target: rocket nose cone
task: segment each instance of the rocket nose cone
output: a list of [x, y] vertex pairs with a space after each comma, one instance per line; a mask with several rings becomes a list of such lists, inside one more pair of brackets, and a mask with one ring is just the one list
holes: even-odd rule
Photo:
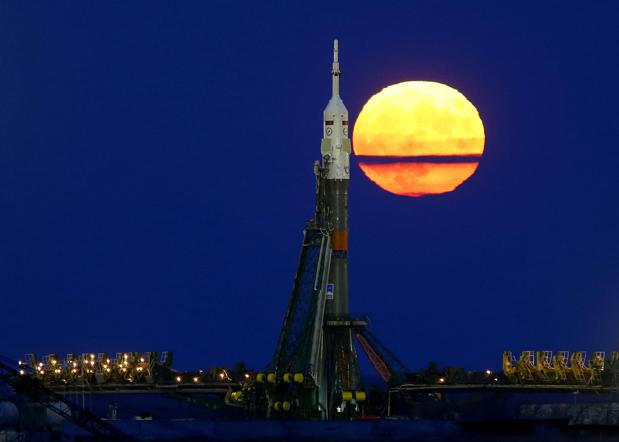
[[333, 96], [329, 101], [324, 111], [324, 112], [335, 113], [347, 113], [347, 109], [342, 100], [339, 96]]

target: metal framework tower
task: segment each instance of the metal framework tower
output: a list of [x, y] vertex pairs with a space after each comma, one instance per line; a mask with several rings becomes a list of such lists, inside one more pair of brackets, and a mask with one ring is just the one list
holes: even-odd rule
[[274, 358], [270, 368], [276, 375], [288, 372], [304, 373], [314, 382], [317, 390], [317, 404], [327, 418], [333, 417], [354, 403], [354, 393], [359, 388], [360, 378], [356, 352], [352, 337], [352, 328], [365, 324], [351, 319], [349, 309], [348, 274], [348, 198], [351, 145], [348, 130], [348, 112], [339, 94], [340, 70], [338, 56], [338, 41], [335, 39], [332, 70], [332, 95], [323, 113], [323, 136], [321, 144], [321, 162], [316, 161], [314, 167], [317, 183], [315, 217], [308, 222], [305, 230], [301, 256], [288, 308]]

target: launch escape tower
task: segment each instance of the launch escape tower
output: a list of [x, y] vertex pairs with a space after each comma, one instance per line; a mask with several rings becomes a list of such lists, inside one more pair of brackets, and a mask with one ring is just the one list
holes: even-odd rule
[[317, 180], [315, 217], [308, 222], [305, 228], [301, 255], [288, 307], [274, 357], [269, 367], [276, 377], [287, 372], [306, 375], [305, 383], [312, 382], [316, 390], [315, 405], [322, 410], [323, 416], [330, 418], [366, 395], [359, 390], [360, 378], [356, 352], [352, 337], [353, 329], [365, 326], [365, 322], [352, 320], [349, 313], [348, 272], [348, 197], [351, 145], [348, 128], [348, 112], [339, 94], [340, 71], [338, 57], [338, 41], [335, 39], [332, 70], [332, 95], [323, 113], [323, 136], [321, 144], [322, 162], [315, 161], [314, 172]]

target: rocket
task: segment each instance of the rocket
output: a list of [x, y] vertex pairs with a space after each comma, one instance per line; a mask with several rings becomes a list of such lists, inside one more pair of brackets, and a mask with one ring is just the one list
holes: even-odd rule
[[337, 410], [343, 410], [346, 405], [343, 398], [359, 387], [360, 376], [356, 352], [352, 338], [352, 328], [355, 321], [351, 320], [349, 308], [348, 273], [348, 194], [349, 189], [351, 142], [349, 136], [349, 127], [348, 112], [340, 96], [340, 69], [338, 57], [338, 41], [334, 40], [332, 75], [332, 95], [323, 113], [323, 136], [321, 144], [321, 154], [322, 164], [315, 167], [318, 180], [317, 216], [319, 227], [330, 233], [330, 255], [325, 297], [323, 322], [322, 361], [319, 401], [323, 405], [328, 416], [335, 416]]
[[349, 128], [348, 111], [340, 96], [340, 69], [338, 57], [338, 40], [334, 40], [332, 72], [332, 95], [323, 113], [323, 135], [321, 147], [324, 194], [323, 200], [324, 222], [331, 232], [331, 242], [332, 254], [325, 315], [326, 319], [346, 319], [349, 314], [347, 257], [348, 253], [348, 195], [350, 172], [350, 164], [351, 144], [349, 136]]
[[308, 379], [313, 379], [317, 388], [316, 406], [326, 418], [335, 417], [348, 407], [356, 406], [351, 400], [353, 392], [357, 392], [360, 385], [360, 374], [352, 333], [363, 321], [352, 320], [349, 311], [348, 273], [348, 198], [350, 171], [351, 142], [349, 136], [348, 112], [340, 96], [340, 68], [338, 58], [338, 41], [334, 40], [332, 72], [332, 95], [323, 113], [323, 134], [321, 144], [321, 160], [313, 162], [317, 182], [315, 217], [307, 222], [304, 232], [302, 251], [290, 301], [274, 357], [270, 367], [275, 378], [277, 372], [289, 373], [293, 370], [308, 373]]

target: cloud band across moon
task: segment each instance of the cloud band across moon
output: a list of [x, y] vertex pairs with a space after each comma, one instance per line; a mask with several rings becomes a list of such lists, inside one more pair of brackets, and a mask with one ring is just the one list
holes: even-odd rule
[[395, 162], [410, 163], [477, 163], [481, 160], [481, 155], [475, 155], [439, 156], [435, 155], [403, 157], [404, 156], [376, 156], [356, 155], [357, 160], [361, 163], [368, 164], [386, 164]]

